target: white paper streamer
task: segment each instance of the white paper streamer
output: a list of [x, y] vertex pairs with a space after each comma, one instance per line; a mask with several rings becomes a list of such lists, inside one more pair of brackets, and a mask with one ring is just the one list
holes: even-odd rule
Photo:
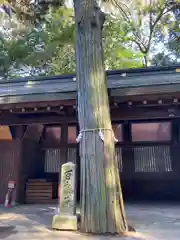
[[[78, 136], [77, 136], [76, 141], [78, 144], [81, 140], [82, 138], [82, 134], [81, 130]], [[101, 129], [99, 132], [99, 136], [102, 141], [104, 142], [104, 135]], [[114, 141], [117, 142], [118, 142], [118, 140], [114, 135]]]
[[104, 142], [104, 135], [100, 129], [99, 134], [99, 136], [102, 141]]
[[82, 132], [80, 132], [76, 139], [76, 142], [79, 143], [81, 141], [82, 137]]
[[[104, 135], [102, 131], [100, 129], [99, 134], [99, 135], [102, 141], [104, 142]], [[114, 135], [114, 141], [117, 142], [118, 142], [118, 140]]]
[[117, 142], [118, 142], [118, 140], [114, 135], [114, 141]]

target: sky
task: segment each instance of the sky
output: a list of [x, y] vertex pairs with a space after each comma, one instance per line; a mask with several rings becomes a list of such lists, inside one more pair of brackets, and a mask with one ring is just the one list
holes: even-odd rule
[[66, 3], [67, 7], [71, 7], [72, 9], [73, 5], [73, 0], [66, 0]]

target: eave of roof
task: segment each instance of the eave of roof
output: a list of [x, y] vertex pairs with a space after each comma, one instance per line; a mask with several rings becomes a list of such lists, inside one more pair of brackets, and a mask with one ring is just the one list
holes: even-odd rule
[[[76, 84], [75, 75], [63, 75], [61, 76], [46, 77], [30, 78], [31, 77], [12, 80], [0, 81], [0, 104], [17, 103], [23, 102], [46, 101], [50, 101], [66, 99], [76, 99]], [[113, 94], [117, 95], [117, 91], [120, 96], [131, 95], [138, 95], [139, 93], [143, 94], [153, 93], [152, 88], [156, 90], [154, 93], [158, 93], [157, 88], [159, 92], [163, 91], [168, 92], [168, 89], [175, 92], [180, 91], [180, 65], [176, 66], [145, 68], [131, 69], [115, 70], [106, 72], [107, 78], [107, 85]]]

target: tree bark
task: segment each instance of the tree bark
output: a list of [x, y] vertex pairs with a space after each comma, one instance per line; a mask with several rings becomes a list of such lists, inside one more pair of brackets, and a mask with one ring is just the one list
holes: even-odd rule
[[144, 65], [143, 63], [144, 67], [148, 67], [149, 63], [148, 54], [146, 54], [147, 55], [144, 55], [143, 59], [144, 61]]
[[[109, 233], [113, 234], [127, 231], [127, 224], [124, 209], [117, 159], [115, 157], [114, 134], [112, 130], [109, 108], [109, 104], [104, 65], [102, 41], [102, 31], [105, 18], [98, 5], [96, 0], [74, 0], [75, 15], [76, 23], [76, 52], [78, 99], [78, 111], [79, 125], [82, 132], [82, 138], [80, 142], [81, 174], [81, 231], [91, 233]], [[104, 140], [103, 142], [98, 133], [101, 128], [104, 135]]]

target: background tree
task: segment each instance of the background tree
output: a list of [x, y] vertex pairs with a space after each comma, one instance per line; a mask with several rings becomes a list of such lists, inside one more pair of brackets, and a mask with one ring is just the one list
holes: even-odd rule
[[11, 22], [9, 19], [10, 18], [5, 15], [1, 14], [1, 19], [0, 40], [0, 52], [1, 50], [0, 57], [0, 75], [5, 78], [7, 78], [14, 72], [15, 75], [17, 69], [21, 70], [23, 59], [32, 51], [35, 44], [31, 43], [30, 45], [28, 42], [29, 37], [27, 36], [25, 26], [22, 24], [16, 21], [17, 20], [14, 14], [11, 18]]
[[173, 28], [169, 28], [169, 34], [167, 46], [169, 51], [171, 52], [174, 57], [174, 58], [176, 61], [176, 62], [180, 61], [180, 7], [176, 9], [175, 8], [173, 12], [174, 14], [174, 23], [172, 27]]
[[[0, 45], [1, 49], [1, 55], [0, 66], [2, 70], [0, 75], [9, 78], [27, 75], [31, 76], [46, 75], [52, 75], [72, 73], [75, 72], [75, 26], [73, 13], [73, 9], [69, 9], [62, 7], [57, 9], [51, 8], [44, 16], [43, 22], [36, 27], [34, 24], [30, 24], [26, 25], [26, 21], [21, 24], [21, 27], [17, 27], [21, 22], [17, 21], [17, 24], [8, 24], [15, 18], [14, 13], [10, 22], [8, 17], [6, 15], [6, 20], [4, 33], [0, 31], [5, 43]], [[103, 31], [103, 39], [105, 58], [105, 69], [114, 69], [140, 67], [142, 66], [142, 54], [138, 51], [134, 51], [129, 43], [123, 41], [125, 32], [119, 29], [120, 22], [108, 16]], [[7, 34], [7, 27], [9, 31]]]
[[166, 53], [164, 52], [160, 52], [156, 54], [155, 54], [152, 59], [151, 62], [152, 65], [155, 66], [168, 66], [172, 65], [177, 64], [177, 59], [173, 57], [171, 52]]
[[[134, 46], [140, 50], [144, 57], [144, 65], [146, 66], [150, 64], [149, 54], [151, 53], [153, 47], [157, 42], [156, 40], [161, 36], [168, 36], [168, 29], [172, 27], [175, 23], [175, 22], [172, 16], [174, 10], [180, 8], [180, 1], [178, 0], [173, 1], [163, 0], [152, 0], [148, 1], [134, 0], [125, 1], [113, 0], [116, 10], [115, 17], [122, 19], [124, 23], [124, 28], [126, 32], [124, 40], [131, 42]], [[122, 25], [118, 26], [122, 28]]]
[[104, 50], [105, 68], [108, 69], [113, 69], [132, 68], [143, 67], [142, 61], [143, 55], [139, 50], [133, 49], [132, 44], [131, 42], [125, 40], [126, 36], [126, 29], [122, 27], [125, 26], [127, 22], [123, 22], [122, 20], [112, 18], [112, 17], [107, 15], [103, 30], [103, 44]]
[[160, 42], [163, 47], [160, 49], [161, 51], [153, 56], [152, 61], [151, 61], [153, 65], [160, 66], [167, 65], [178, 64], [180, 61], [180, 47], [179, 43], [180, 39], [180, 12], [179, 7], [175, 8], [174, 8], [172, 12], [172, 17], [171, 24], [167, 30], [169, 30], [168, 31], [166, 35], [159, 34], [159, 36], [157, 40], [157, 42]]

